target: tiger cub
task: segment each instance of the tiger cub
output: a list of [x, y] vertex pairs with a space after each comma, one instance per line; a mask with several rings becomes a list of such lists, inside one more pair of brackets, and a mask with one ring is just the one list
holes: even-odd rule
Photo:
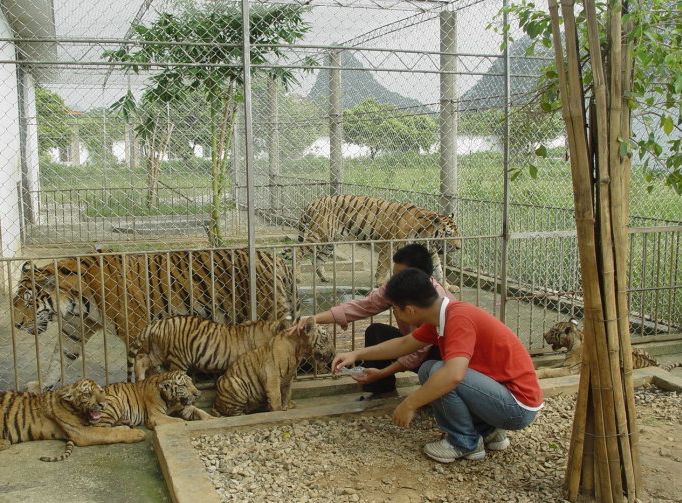
[[151, 323], [131, 345], [128, 354], [128, 380], [132, 380], [131, 369], [134, 369], [136, 381], [143, 381], [150, 368], [153, 372], [159, 367], [186, 371], [191, 369], [209, 374], [222, 374], [238, 356], [265, 343], [282, 330], [290, 326], [291, 322], [285, 319], [278, 321], [252, 321], [233, 326], [229, 326], [192, 316], [175, 316]]
[[[126, 425], [131, 427], [141, 425], [153, 430], [159, 424], [192, 420], [203, 420], [212, 418], [212, 416], [193, 405], [200, 393], [191, 380], [183, 371], [172, 371], [151, 376], [143, 381], [135, 383], [118, 383], [109, 385], [104, 388], [106, 396], [106, 405], [102, 411], [98, 426], [105, 426]], [[181, 417], [170, 417], [175, 414]]]
[[[558, 368], [537, 369], [538, 378], [557, 377], [579, 373], [582, 362], [582, 350], [583, 332], [578, 328], [579, 323], [574, 317], [567, 322], [559, 322], [552, 326], [543, 336], [545, 341], [556, 351], [565, 347], [567, 351], [564, 361], [560, 363]], [[661, 365], [654, 357], [644, 350], [633, 348], [632, 353], [633, 370], [650, 366], [656, 366], [664, 370], [669, 371], [677, 367], [682, 367], [682, 362], [673, 362]]]
[[142, 441], [145, 437], [145, 432], [124, 427], [105, 429], [96, 427], [107, 404], [105, 394], [102, 388], [90, 379], [82, 379], [74, 383], [48, 392], [37, 394], [25, 392], [0, 392], [0, 450], [9, 448], [11, 444], [34, 440], [57, 439], [67, 439], [66, 449], [60, 457], [41, 457], [41, 461], [60, 461], [69, 457], [74, 445], [83, 446], [119, 443], [132, 443]]
[[327, 332], [317, 326], [313, 317], [309, 317], [301, 330], [290, 335], [286, 330], [282, 331], [264, 345], [246, 353], [239, 357], [217, 381], [214, 413], [226, 416], [238, 415], [258, 410], [264, 407], [272, 411], [285, 410], [291, 406], [291, 386], [299, 363], [304, 356], [311, 356], [320, 363], [328, 365], [334, 356], [334, 345]]

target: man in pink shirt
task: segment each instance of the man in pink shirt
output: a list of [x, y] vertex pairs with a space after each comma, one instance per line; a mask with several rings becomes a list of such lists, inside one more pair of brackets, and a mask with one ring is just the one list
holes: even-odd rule
[[[416, 372], [425, 360], [441, 360], [440, 353], [437, 345], [428, 345], [415, 352], [401, 357], [396, 360], [382, 360], [372, 362], [373, 368], [367, 368], [363, 374], [355, 379], [362, 384], [363, 391], [371, 393], [360, 398], [362, 400], [397, 396], [395, 373], [406, 370], [412, 370]], [[345, 330], [350, 322], [368, 318], [379, 314], [390, 308], [392, 304], [385, 296], [386, 285], [384, 285], [371, 291], [365, 298], [349, 301], [333, 307], [329, 310], [314, 315], [317, 324], [338, 324]], [[393, 256], [393, 275], [407, 268], [416, 268], [427, 274], [438, 294], [444, 297], [453, 298], [452, 294], [431, 277], [433, 273], [433, 264], [430, 252], [422, 244], [410, 244], [399, 249]], [[365, 330], [365, 348], [408, 334], [418, 328], [398, 320], [398, 328], [382, 323], [373, 323]]]

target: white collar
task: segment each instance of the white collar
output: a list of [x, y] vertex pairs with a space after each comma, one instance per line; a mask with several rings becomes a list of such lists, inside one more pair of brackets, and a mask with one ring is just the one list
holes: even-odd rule
[[450, 299], [446, 296], [444, 296], [440, 307], [439, 318], [439, 323], [437, 327], [437, 331], [438, 337], [442, 337], [444, 334], [445, 323], [446, 313], [446, 309], [450, 301]]

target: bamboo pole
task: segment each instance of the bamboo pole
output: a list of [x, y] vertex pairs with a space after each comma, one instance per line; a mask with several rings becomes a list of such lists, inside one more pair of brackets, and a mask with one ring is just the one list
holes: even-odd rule
[[577, 30], [573, 8], [574, 4], [573, 0], [562, 0], [561, 5], [565, 28], [568, 75], [568, 96], [563, 101], [568, 110], [573, 126], [575, 151], [571, 156], [572, 177], [574, 188], [574, 199], [585, 306], [585, 338], [586, 350], [590, 351], [591, 371], [591, 382], [593, 393], [595, 432], [594, 438], [598, 488], [602, 501], [612, 502], [612, 468], [609, 464], [609, 454], [612, 450], [608, 446], [614, 439], [615, 428], [604, 413], [609, 410], [606, 405], [613, 402], [608, 400], [612, 395], [612, 388], [601, 364], [607, 360], [604, 344], [605, 339], [601, 293], [597, 263], [597, 247], [594, 229], [595, 223], [592, 193], [592, 172], [586, 133], [586, 123], [582, 90], [582, 81], [580, 77]]
[[[616, 288], [615, 253], [614, 244], [622, 245], [613, 241], [611, 220], [621, 214], [619, 206], [612, 212], [610, 162], [621, 163], [612, 150], [618, 149], [617, 140], [615, 146], [610, 140], [615, 129], [618, 137], [620, 126], [619, 114], [620, 108], [620, 94], [611, 94], [611, 100], [607, 100], [607, 87], [599, 36], [599, 28], [594, 0], [584, 0], [588, 38], [588, 44], [593, 76], [593, 86], [596, 108], [595, 120], [590, 126], [596, 130], [596, 163], [598, 178], [597, 203], [599, 207], [599, 238], [601, 261], [601, 278], [603, 303], [605, 319], [606, 341], [597, 341], [598, 348], [602, 351], [602, 358], [607, 357], [608, 361], [600, 360], [600, 364], [608, 366], [613, 390], [612, 404], [615, 415], [615, 429], [617, 437], [607, 443], [611, 473], [612, 490], [614, 495], [622, 494], [623, 488], [620, 473], [622, 463], [628, 493], [634, 493], [634, 477], [623, 389], [620, 371], [620, 352], [618, 315], [616, 303]], [[620, 66], [620, 56], [617, 61], [611, 61], [612, 70]], [[618, 121], [612, 126], [609, 119], [617, 114]], [[620, 455], [616, 444], [615, 439], [620, 446]], [[620, 47], [620, 34], [616, 43]], [[610, 398], [604, 406], [609, 406]], [[619, 179], [614, 185], [620, 185]], [[609, 423], [607, 430], [612, 429]], [[615, 206], [619, 203], [613, 200]]]

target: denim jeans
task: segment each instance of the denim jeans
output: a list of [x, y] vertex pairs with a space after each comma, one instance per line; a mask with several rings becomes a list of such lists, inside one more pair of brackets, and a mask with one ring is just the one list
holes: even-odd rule
[[[448, 436], [448, 440], [455, 446], [467, 451], [475, 450], [480, 436], [485, 436], [497, 428], [508, 430], [520, 430], [531, 424], [538, 412], [525, 409], [518, 405], [510, 391], [504, 386], [486, 375], [471, 369], [467, 369], [464, 379], [453, 389], [431, 403], [431, 407], [438, 425]], [[430, 376], [443, 366], [443, 361], [428, 360], [423, 363], [418, 372], [420, 383], [424, 384]]]

